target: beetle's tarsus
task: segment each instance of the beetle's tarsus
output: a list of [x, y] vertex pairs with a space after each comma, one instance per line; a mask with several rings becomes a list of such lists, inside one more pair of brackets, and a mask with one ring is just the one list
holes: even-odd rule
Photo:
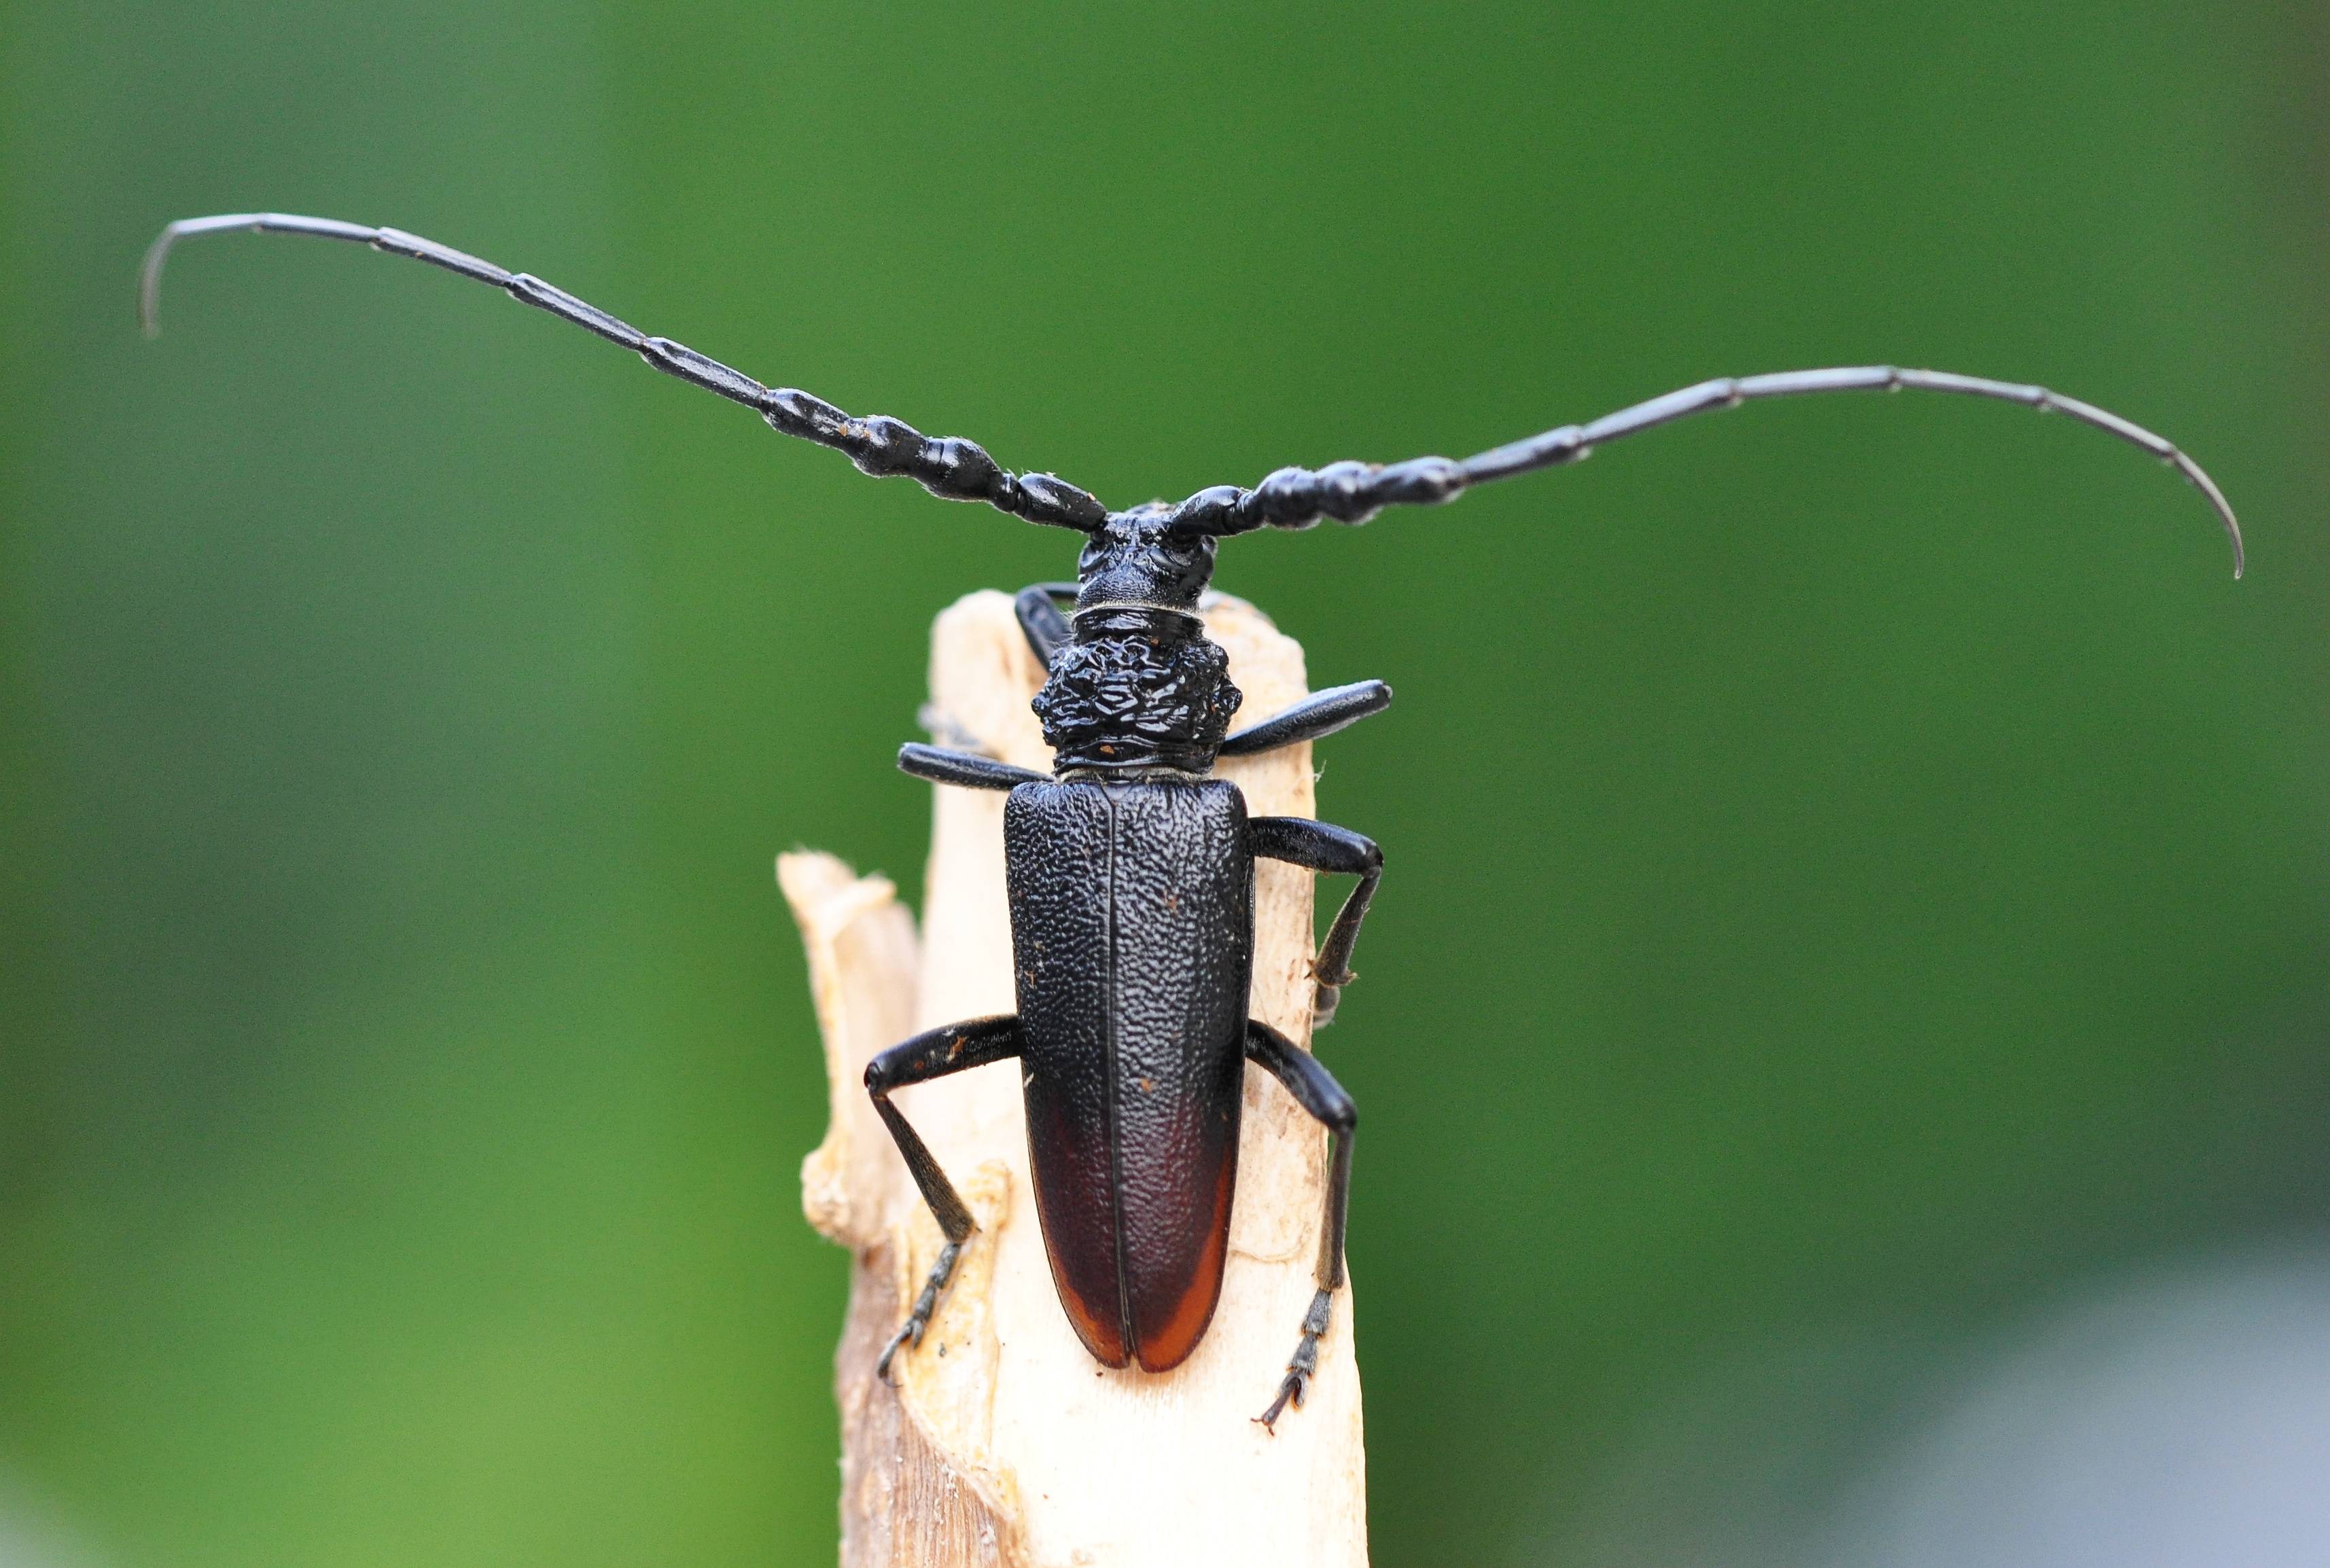
[[951, 1277], [965, 1243], [950, 1242], [942, 1248], [923, 1288], [905, 1322], [886, 1344], [876, 1364], [876, 1375], [884, 1382], [890, 1382], [889, 1371], [893, 1359], [902, 1345], [918, 1349], [940, 1296]]
[[1303, 1322], [1302, 1336], [1277, 1393], [1268, 1409], [1255, 1420], [1274, 1435], [1274, 1424], [1289, 1404], [1301, 1409], [1311, 1380], [1317, 1373], [1320, 1342], [1330, 1324], [1333, 1291], [1323, 1288], [1316, 1292]]

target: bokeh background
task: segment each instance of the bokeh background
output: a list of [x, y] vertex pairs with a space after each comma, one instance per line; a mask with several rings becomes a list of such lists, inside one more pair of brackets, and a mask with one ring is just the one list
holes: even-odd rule
[[1745, 409], [1429, 511], [1228, 545], [1219, 579], [1308, 644], [1315, 684], [1387, 677], [1394, 710], [1321, 748], [1323, 811], [1382, 840], [1391, 870], [1327, 1058], [1367, 1112], [1352, 1233], [1379, 1563], [1946, 1562], [2066, 1562], [2164, 1509], [2221, 1562], [2264, 1520], [2301, 1548], [2330, 1534], [2207, 1484], [2330, 1465], [2330, 666], [2327, 27], [2319, 7], [2218, 3], [1203, 5], [1147, 7], [9, 3], [0, 34], [0, 1561], [128, 1564], [816, 1563], [833, 1552], [836, 1425], [827, 1384], [846, 1269], [799, 1217], [795, 1172], [825, 1103], [801, 963], [769, 864], [805, 843], [918, 884], [929, 800], [888, 759], [913, 732], [930, 617], [961, 592], [1062, 575], [1065, 537], [875, 481], [573, 331], [432, 269], [308, 241], [214, 238], [180, 253], [158, 344], [133, 331], [134, 265], [166, 218], [261, 206], [397, 224], [528, 270], [757, 373], [1059, 471], [1119, 504], [1328, 458], [1466, 452], [1710, 374], [1880, 359], [2043, 382], [2164, 430], [2211, 465], [2249, 525], [2248, 582], [2191, 490], [2098, 433], [1988, 403], [1868, 397]]

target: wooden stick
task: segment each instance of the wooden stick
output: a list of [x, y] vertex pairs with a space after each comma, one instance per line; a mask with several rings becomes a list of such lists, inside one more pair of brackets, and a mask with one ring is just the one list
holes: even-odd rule
[[[861, 1083], [867, 1058], [921, 1027], [1015, 1008], [998, 793], [938, 788], [922, 942], [887, 879], [858, 876], [833, 857], [804, 851], [780, 857], [778, 876], [803, 933], [831, 1086], [830, 1130], [803, 1166], [803, 1206], [813, 1226], [856, 1252], [848, 1318], [835, 1363], [843, 1427], [843, 1568], [1362, 1568], [1366, 1561], [1362, 1425], [1350, 1289], [1340, 1293], [1307, 1403], [1268, 1432], [1253, 1420], [1270, 1400], [1300, 1334], [1322, 1214], [1326, 1137], [1265, 1074], [1249, 1068], [1229, 1266], [1221, 1303], [1206, 1339], [1185, 1365], [1164, 1375], [1101, 1368], [1075, 1339], [1056, 1300], [1030, 1197], [1018, 1074], [1006, 1063], [901, 1091], [896, 1100], [955, 1180], [980, 1225], [920, 1349], [899, 1354], [894, 1389], [873, 1377], [874, 1359], [934, 1257], [940, 1240]], [[1049, 759], [1028, 704], [1042, 678], [1004, 595], [981, 591], [942, 612], [933, 628], [931, 723], [946, 744], [975, 740], [1010, 762], [1048, 771]], [[1257, 873], [1254, 1014], [1308, 1044], [1313, 878], [1297, 868], [1264, 862]], [[1306, 694], [1301, 649], [1250, 606], [1219, 596], [1208, 603], [1208, 626], [1246, 696], [1241, 723], [1265, 718]], [[1257, 816], [1313, 814], [1308, 747], [1223, 763]]]

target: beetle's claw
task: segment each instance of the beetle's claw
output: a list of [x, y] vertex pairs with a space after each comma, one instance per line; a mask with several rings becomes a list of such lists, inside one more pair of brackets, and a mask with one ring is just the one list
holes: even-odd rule
[[1274, 1423], [1290, 1403], [1300, 1409], [1303, 1400], [1308, 1374], [1291, 1372], [1282, 1383], [1276, 1396], [1267, 1410], [1255, 1420], [1274, 1437]]
[[901, 1347], [918, 1348], [923, 1340], [927, 1324], [926, 1304], [918, 1304], [916, 1311], [913, 1313], [887, 1342], [876, 1363], [876, 1376], [886, 1383], [890, 1381], [889, 1370], [895, 1355]]

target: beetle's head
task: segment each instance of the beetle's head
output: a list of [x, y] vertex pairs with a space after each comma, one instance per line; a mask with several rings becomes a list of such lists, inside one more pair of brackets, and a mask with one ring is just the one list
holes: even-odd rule
[[1216, 566], [1216, 540], [1193, 531], [1168, 526], [1172, 509], [1160, 502], [1109, 515], [1102, 526], [1090, 534], [1078, 563], [1079, 610], [1106, 605], [1135, 605], [1193, 611]]
[[1081, 556], [1075, 638], [1054, 653], [1048, 680], [1032, 704], [1060, 770], [1102, 773], [1208, 770], [1242, 698], [1227, 675], [1226, 654], [1205, 637], [1197, 607], [1215, 568], [1216, 541], [1193, 530], [1169, 527], [1170, 507], [1156, 504], [1112, 515], [1092, 533]]

